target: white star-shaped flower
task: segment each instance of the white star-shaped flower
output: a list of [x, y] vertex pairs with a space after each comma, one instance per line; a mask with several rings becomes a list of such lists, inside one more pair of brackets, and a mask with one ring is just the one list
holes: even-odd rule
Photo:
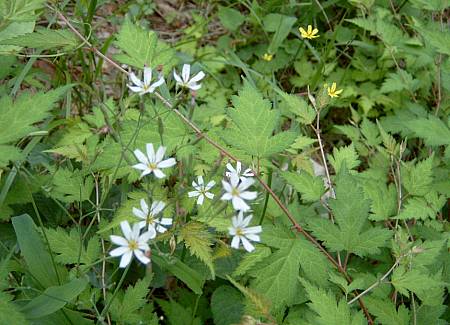
[[150, 143], [146, 145], [147, 155], [146, 155], [138, 149], [134, 150], [134, 154], [140, 163], [131, 166], [134, 168], [142, 171], [141, 177], [149, 174], [153, 172], [157, 178], [164, 178], [165, 174], [160, 170], [163, 168], [168, 168], [173, 166], [176, 164], [176, 160], [173, 158], [163, 160], [166, 148], [162, 146], [159, 147], [156, 153], [154, 152], [153, 144]]
[[167, 231], [167, 229], [161, 225], [169, 226], [173, 223], [171, 218], [157, 218], [158, 214], [165, 208], [165, 203], [161, 201], [154, 201], [151, 206], [150, 211], [145, 199], [140, 199], [141, 210], [137, 208], [133, 207], [132, 211], [135, 216], [143, 220], [138, 223], [139, 227], [143, 228], [147, 226], [149, 231], [158, 232], [163, 233]]
[[223, 187], [226, 192], [221, 198], [221, 200], [231, 200], [234, 209], [237, 210], [248, 211], [251, 207], [243, 200], [254, 200], [257, 196], [257, 192], [251, 191], [246, 191], [254, 182], [254, 180], [250, 178], [245, 178], [242, 180], [235, 174], [231, 174], [230, 182], [222, 180]]
[[212, 180], [205, 185], [204, 181], [202, 176], [198, 176], [197, 179], [197, 184], [194, 180], [192, 183], [193, 188], [194, 187], [195, 191], [190, 191], [188, 194], [189, 197], [198, 197], [197, 202], [198, 205], [202, 205], [205, 197], [212, 199], [214, 198], [214, 194], [207, 192], [215, 185], [215, 181]]
[[231, 248], [239, 249], [240, 242], [242, 242], [243, 246], [248, 252], [252, 252], [255, 248], [250, 242], [249, 240], [259, 242], [260, 238], [258, 234], [262, 232], [262, 227], [260, 226], [247, 227], [252, 219], [252, 215], [248, 215], [247, 217], [243, 218], [243, 213], [244, 212], [240, 211], [237, 216], [232, 216], [232, 227], [229, 227], [229, 235], [234, 236], [231, 243]]
[[133, 255], [134, 254], [138, 260], [144, 264], [148, 264], [151, 260], [143, 253], [151, 251], [147, 241], [156, 237], [156, 233], [154, 229], [148, 231], [140, 234], [140, 228], [138, 224], [134, 224], [132, 230], [127, 220], [120, 223], [120, 225], [124, 237], [113, 235], [110, 236], [110, 240], [115, 244], [121, 246], [114, 249], [108, 254], [115, 257], [122, 256], [119, 267], [124, 268], [130, 263]]
[[181, 77], [179, 76], [175, 70], [174, 70], [173, 74], [177, 84], [183, 87], [186, 87], [192, 90], [197, 90], [201, 88], [201, 84], [196, 83], [205, 78], [205, 73], [202, 71], [198, 72], [196, 75], [191, 78], [190, 77], [190, 72], [191, 68], [189, 64], [184, 64], [182, 69], [182, 73]]
[[144, 79], [142, 82], [132, 71], [129, 75], [130, 79], [133, 84], [132, 85], [128, 85], [129, 89], [134, 92], [139, 93], [139, 95], [143, 95], [147, 93], [153, 93], [157, 87], [158, 87], [164, 83], [164, 77], [161, 76], [159, 79], [152, 84], [151, 82], [152, 76], [152, 69], [148, 67], [144, 67]]
[[252, 177], [255, 175], [254, 174], [250, 168], [248, 168], [242, 172], [242, 165], [240, 161], [237, 161], [236, 164], [236, 168], [235, 168], [229, 163], [228, 162], [226, 166], [228, 171], [225, 174], [229, 179], [233, 173], [234, 174], [236, 175], [242, 180], [247, 177]]

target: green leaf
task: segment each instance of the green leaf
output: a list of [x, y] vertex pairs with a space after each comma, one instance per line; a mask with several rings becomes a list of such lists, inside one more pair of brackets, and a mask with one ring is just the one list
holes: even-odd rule
[[28, 325], [29, 323], [24, 316], [19, 310], [15, 304], [11, 302], [13, 297], [3, 292], [0, 292], [0, 324], [17, 325]]
[[282, 248], [255, 266], [252, 273], [256, 278], [251, 285], [254, 289], [263, 294], [271, 300], [273, 310], [279, 310], [286, 306], [293, 304], [295, 298], [298, 293], [299, 287], [298, 277], [300, 265], [302, 245], [300, 241], [292, 240], [289, 246]]
[[163, 65], [165, 73], [171, 70], [177, 61], [174, 49], [173, 49], [163, 42], [158, 40], [156, 33], [152, 31], [148, 31], [139, 26], [132, 23], [129, 19], [126, 18], [117, 36], [117, 40], [115, 43], [123, 52], [113, 56], [122, 63], [133, 66], [139, 69], [143, 69], [145, 65], [154, 68], [155, 68], [159, 65]]
[[53, 286], [58, 284], [58, 279], [50, 254], [45, 247], [33, 221], [29, 215], [24, 214], [13, 218], [12, 217], [12, 222], [20, 249], [28, 268], [28, 270], [41, 286], [45, 288]]
[[413, 219], [424, 220], [429, 218], [434, 219], [437, 211], [429, 206], [428, 202], [423, 198], [417, 197], [411, 197], [407, 199], [398, 215], [393, 218], [398, 219]]
[[33, 299], [20, 309], [25, 314], [28, 319], [36, 319], [53, 313], [61, 309], [68, 303], [74, 300], [85, 288], [88, 282], [85, 278], [76, 278], [70, 282], [60, 286], [48, 287], [43, 293], [43, 294]]
[[370, 180], [362, 184], [365, 196], [371, 200], [371, 210], [372, 214], [368, 217], [372, 220], [377, 221], [386, 220], [390, 217], [396, 214], [397, 208], [397, 192], [394, 184], [390, 184], [387, 186], [384, 180]]
[[146, 298], [150, 290], [149, 286], [152, 279], [152, 277], [146, 277], [137, 281], [134, 286], [129, 286], [126, 290], [124, 294], [114, 300], [111, 305], [110, 310], [111, 315], [113, 320], [119, 323], [126, 323], [137, 324], [141, 322], [144, 323], [145, 321], [143, 315], [139, 315], [139, 310], [148, 303]]
[[42, 49], [51, 49], [60, 47], [64, 49], [64, 50], [68, 50], [76, 47], [78, 43], [78, 39], [71, 31], [67, 30], [52, 30], [44, 28], [38, 28], [35, 32], [26, 34], [10, 39], [0, 41], [0, 45], [14, 45], [24, 47]]
[[168, 324], [187, 325], [201, 325], [201, 318], [198, 317], [194, 318], [192, 310], [190, 307], [185, 307], [171, 299], [171, 300], [167, 301], [160, 299], [156, 300], [161, 307], [168, 319]]
[[361, 311], [352, 312], [349, 307], [346, 300], [342, 298], [338, 303], [333, 293], [326, 291], [322, 288], [318, 288], [310, 284], [310, 283], [302, 279], [302, 283], [305, 288], [311, 302], [307, 305], [317, 314], [312, 324], [323, 325], [362, 325], [367, 323]]
[[434, 154], [429, 157], [419, 162], [415, 165], [411, 163], [403, 165], [402, 171], [402, 179], [403, 185], [406, 189], [410, 195], [415, 195], [422, 196], [426, 194], [431, 190], [431, 186], [433, 181], [433, 166]]
[[213, 278], [215, 277], [214, 264], [213, 266], [212, 249], [211, 247], [212, 243], [212, 237], [211, 233], [207, 230], [203, 224], [198, 222], [193, 221], [186, 224], [182, 227], [179, 234], [178, 241], [184, 241], [185, 246], [188, 248], [192, 255], [196, 256], [207, 265], [211, 272]]
[[288, 108], [297, 118], [299, 122], [305, 125], [310, 125], [314, 121], [316, 117], [316, 113], [312, 107], [304, 100], [301, 97], [283, 92], [279, 92]]
[[444, 54], [450, 55], [450, 35], [445, 31], [441, 31], [438, 29], [429, 29], [423, 26], [419, 26], [421, 27], [416, 29], [423, 37], [426, 43], [429, 43], [432, 47], [436, 48], [437, 52]]
[[202, 288], [204, 283], [204, 279], [193, 269], [188, 266], [184, 263], [172, 256], [170, 259], [163, 256], [160, 256], [154, 253], [151, 259], [162, 268], [170, 272], [186, 284], [194, 293], [198, 294], [202, 294]]
[[413, 134], [417, 137], [424, 139], [426, 146], [435, 146], [446, 145], [450, 144], [450, 129], [445, 125], [443, 121], [436, 117], [431, 115], [426, 118], [418, 118], [408, 121], [407, 126]]
[[267, 157], [280, 152], [287, 148], [294, 140], [296, 136], [293, 132], [288, 131], [272, 135], [279, 117], [276, 110], [271, 109], [271, 104], [268, 100], [264, 99], [260, 93], [248, 83], [245, 83], [243, 89], [239, 92], [239, 96], [233, 96], [233, 103], [234, 109], [229, 109], [228, 114], [233, 122], [232, 126], [223, 132], [225, 140], [229, 145], [245, 151], [249, 154], [260, 158]]
[[333, 151], [333, 155], [328, 155], [329, 160], [334, 169], [337, 173], [341, 171], [342, 165], [343, 167], [344, 163], [347, 169], [353, 169], [359, 166], [360, 162], [358, 158], [358, 155], [352, 143], [351, 145], [338, 148], [334, 147]]
[[287, 172], [283, 172], [281, 176], [291, 185], [294, 187], [297, 192], [301, 193], [301, 197], [303, 201], [308, 202], [315, 202], [320, 201], [321, 197], [325, 193], [325, 189], [323, 181], [321, 177], [312, 176], [306, 172], [303, 171], [299, 173]]
[[256, 246], [256, 249], [250, 254], [245, 254], [243, 258], [241, 260], [237, 268], [234, 270], [233, 275], [235, 277], [244, 275], [247, 271], [251, 270], [257, 263], [261, 261], [265, 258], [269, 256], [271, 252], [270, 248], [261, 246]]
[[419, 298], [424, 297], [428, 294], [429, 291], [437, 290], [444, 285], [442, 282], [439, 275], [431, 275], [427, 273], [423, 273], [419, 270], [414, 269], [406, 272], [403, 268], [399, 267], [400, 268], [395, 269], [391, 278], [391, 282], [398, 292], [405, 296], [409, 296], [409, 291], [415, 292]]
[[67, 169], [61, 168], [54, 173], [54, 176], [52, 182], [53, 187], [51, 193], [52, 196], [64, 202], [70, 203], [76, 201], [82, 202], [80, 201], [88, 200], [91, 194], [94, 187], [94, 182], [92, 176], [82, 177], [82, 170], [71, 171]]
[[419, 84], [419, 80], [413, 78], [411, 74], [404, 70], [399, 70], [395, 73], [389, 73], [388, 78], [384, 81], [380, 90], [381, 93], [388, 93], [392, 92], [405, 90], [409, 90], [413, 92], [418, 89]]
[[0, 157], [0, 168], [8, 165], [9, 161], [14, 161], [16, 162], [24, 159], [24, 156], [19, 148], [9, 145], [0, 145], [0, 152], [2, 153]]
[[278, 49], [286, 38], [290, 32], [293, 26], [296, 22], [298, 18], [283, 15], [275, 13], [270, 13], [263, 18], [264, 27], [266, 31], [271, 32], [276, 32], [273, 36], [270, 44], [268, 48], [267, 52], [274, 54]]
[[220, 21], [225, 28], [231, 31], [236, 31], [245, 20], [245, 16], [241, 14], [238, 10], [221, 6], [219, 6], [218, 12], [218, 16], [220, 20]]
[[230, 286], [224, 285], [217, 288], [214, 292], [211, 297], [211, 309], [213, 316], [214, 324], [219, 325], [227, 325], [238, 324], [241, 320], [242, 315], [243, 317], [243, 297], [240, 292]]
[[408, 325], [410, 322], [410, 316], [408, 311], [403, 304], [396, 311], [396, 306], [388, 299], [383, 299], [383, 300], [376, 298], [370, 296], [364, 299], [366, 305], [369, 311], [372, 315], [376, 316], [377, 321], [381, 324], [386, 325]]

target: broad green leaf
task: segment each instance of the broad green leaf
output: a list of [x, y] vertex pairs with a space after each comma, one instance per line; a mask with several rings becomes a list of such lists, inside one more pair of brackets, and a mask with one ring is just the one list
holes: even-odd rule
[[259, 262], [270, 255], [272, 253], [271, 252], [270, 248], [261, 246], [256, 246], [256, 249], [250, 254], [245, 254], [244, 256], [240, 262], [238, 267], [234, 270], [233, 275], [234, 277], [243, 275]]
[[407, 126], [414, 134], [416, 137], [423, 138], [427, 146], [431, 146], [450, 145], [450, 129], [445, 125], [443, 121], [436, 117], [431, 115], [427, 118], [418, 118], [408, 121]]
[[175, 301], [171, 299], [167, 301], [160, 299], [156, 299], [157, 302], [161, 307], [167, 317], [169, 324], [186, 325], [202, 325], [201, 318], [194, 315], [191, 307], [185, 307]]
[[0, 152], [2, 153], [0, 157], [0, 168], [8, 165], [9, 161], [14, 161], [16, 162], [21, 160], [24, 159], [24, 156], [19, 148], [9, 145], [0, 145]]
[[78, 43], [78, 39], [71, 31], [67, 30], [53, 30], [44, 28], [40, 28], [32, 33], [28, 33], [11, 39], [0, 41], [0, 45], [14, 45], [24, 47], [42, 49], [51, 49], [60, 47], [64, 50], [72, 49], [76, 47]]
[[220, 21], [225, 28], [231, 31], [236, 31], [245, 20], [245, 16], [241, 14], [238, 10], [231, 8], [220, 6], [219, 7], [218, 12], [218, 16], [220, 20]]
[[0, 324], [17, 325], [28, 325], [29, 323], [25, 317], [23, 313], [20, 312], [18, 307], [12, 302], [13, 297], [3, 292], [0, 292]]
[[398, 292], [405, 296], [409, 297], [409, 291], [414, 292], [421, 299], [427, 296], [430, 291], [437, 291], [443, 287], [443, 283], [440, 279], [440, 275], [431, 275], [414, 269], [409, 271], [405, 272], [404, 268], [400, 267], [395, 269], [391, 278], [391, 282]]
[[49, 315], [59, 310], [72, 301], [83, 291], [88, 283], [87, 279], [81, 278], [76, 278], [70, 282], [60, 286], [55, 286], [47, 288], [42, 294], [33, 299], [20, 309], [25, 314], [28, 319], [34, 319]]
[[31, 217], [26, 214], [25, 214], [12, 218], [12, 222], [20, 249], [30, 273], [38, 282], [43, 288], [45, 288], [58, 285], [58, 276], [56, 273], [50, 254], [47, 250], [41, 238]]
[[294, 140], [296, 136], [293, 132], [287, 131], [272, 135], [279, 118], [277, 111], [271, 108], [271, 104], [268, 100], [264, 99], [260, 93], [248, 83], [244, 83], [244, 88], [240, 91], [238, 96], [233, 96], [233, 104], [234, 108], [229, 109], [228, 113], [233, 123], [231, 127], [223, 131], [224, 139], [229, 145], [242, 150], [251, 155], [262, 158], [267, 157], [280, 152], [287, 148]]
[[54, 173], [52, 181], [52, 185], [53, 187], [51, 193], [52, 196], [64, 202], [68, 203], [76, 201], [82, 202], [80, 201], [88, 200], [91, 194], [94, 187], [94, 182], [92, 176], [82, 177], [82, 170], [77, 170], [71, 171], [67, 169], [61, 168]]
[[159, 65], [163, 66], [165, 72], [169, 72], [177, 61], [174, 50], [163, 42], [158, 40], [156, 33], [152, 31], [148, 31], [139, 26], [132, 23], [129, 19], [126, 18], [117, 36], [116, 44], [123, 52], [113, 56], [122, 63], [127, 64], [139, 69], [143, 69], [145, 65], [155, 69]]
[[419, 162], [415, 164], [409, 163], [402, 166], [402, 184], [410, 195], [417, 195], [422, 196], [426, 194], [431, 190], [431, 186], [433, 181], [433, 165], [434, 155], [431, 155], [430, 157]]
[[275, 13], [270, 13], [263, 18], [264, 27], [266, 31], [275, 32], [273, 36], [270, 44], [268, 48], [268, 52], [272, 54], [276, 52], [282, 43], [286, 38], [290, 32], [297, 19], [296, 17], [292, 17], [279, 14]]
[[185, 245], [189, 250], [191, 254], [196, 256], [207, 265], [211, 272], [213, 279], [215, 276], [215, 272], [213, 262], [211, 244], [212, 246], [212, 237], [211, 233], [207, 230], [203, 224], [198, 222], [190, 222], [185, 224], [180, 231], [178, 239], [179, 241], [183, 241]]
[[396, 91], [408, 90], [412, 91], [412, 92], [416, 90], [419, 84], [418, 80], [413, 78], [407, 71], [403, 70], [399, 70], [398, 72], [388, 74], [388, 78], [383, 82], [380, 92], [384, 93], [388, 93]]
[[417, 28], [417, 31], [423, 36], [424, 40], [437, 50], [440, 53], [450, 55], [450, 34], [446, 31], [441, 31], [437, 29], [430, 29], [424, 26], [419, 27], [421, 28]]
[[316, 113], [314, 110], [305, 100], [298, 96], [292, 94], [288, 94], [284, 92], [280, 92], [280, 96], [281, 95], [285, 103], [289, 109], [296, 117], [299, 122], [305, 125], [309, 125], [314, 121], [316, 117]]
[[410, 321], [410, 316], [408, 311], [403, 304], [397, 310], [395, 305], [388, 299], [381, 300], [381, 299], [369, 296], [370, 297], [365, 298], [364, 301], [370, 313], [375, 316], [377, 321], [381, 324], [386, 325], [409, 325]]
[[211, 310], [213, 315], [214, 323], [217, 325], [230, 325], [239, 323], [243, 314], [243, 297], [240, 292], [230, 286], [224, 285], [217, 288], [213, 293], [211, 297]]
[[333, 155], [328, 155], [329, 160], [334, 169], [337, 173], [341, 171], [342, 165], [343, 167], [344, 163], [347, 169], [353, 169], [359, 166], [360, 162], [358, 158], [358, 155], [352, 143], [351, 145], [333, 149]]
[[306, 202], [315, 202], [320, 201], [320, 199], [325, 192], [325, 189], [323, 181], [321, 177], [312, 176], [306, 172], [303, 171], [299, 173], [287, 172], [283, 172], [282, 177], [291, 185], [292, 185], [297, 192], [301, 193], [302, 200]]
[[321, 288], [317, 288], [306, 281], [302, 279], [302, 283], [311, 301], [308, 305], [317, 315], [314, 320], [314, 324], [321, 325], [362, 325], [367, 323], [361, 311], [351, 311], [345, 299], [341, 299], [338, 303], [334, 294]]

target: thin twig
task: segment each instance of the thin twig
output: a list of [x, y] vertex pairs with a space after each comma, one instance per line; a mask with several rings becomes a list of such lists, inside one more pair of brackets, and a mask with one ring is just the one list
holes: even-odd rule
[[[318, 241], [298, 224], [294, 217], [285, 205], [281, 201], [280, 199], [273, 191], [260, 177], [253, 169], [255, 177], [261, 185], [270, 195], [286, 215], [296, 230], [317, 247], [348, 281], [349, 283], [353, 280], [342, 267]], [[158, 92], [152, 93], [165, 105], [169, 108], [188, 126], [194, 131], [199, 139], [203, 139], [220, 151], [222, 155], [227, 157], [234, 161], [239, 161], [239, 159], [230, 153], [223, 147], [210, 138], [200, 129], [186, 117]], [[56, 12], [62, 21], [83, 41], [88, 45], [93, 52], [102, 58], [120, 71], [128, 76], [128, 72], [114, 61], [102, 53], [86, 40], [82, 34], [78, 32], [63, 14], [56, 9], [47, 5], [47, 7]], [[359, 300], [359, 304], [367, 319], [369, 324], [374, 324], [369, 313], [362, 300]]]

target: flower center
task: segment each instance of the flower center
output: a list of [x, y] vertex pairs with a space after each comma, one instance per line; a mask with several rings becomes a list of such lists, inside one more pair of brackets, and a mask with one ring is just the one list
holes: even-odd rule
[[231, 195], [234, 196], [239, 196], [240, 194], [239, 190], [236, 188], [232, 188]]
[[148, 166], [149, 169], [153, 170], [157, 169], [157, 164], [155, 163], [149, 163]]
[[149, 214], [146, 219], [146, 223], [149, 225], [150, 225], [154, 224], [154, 220], [153, 215]]
[[134, 240], [130, 240], [128, 245], [130, 249], [130, 250], [134, 250], [138, 249], [138, 243]]
[[239, 228], [236, 229], [236, 235], [239, 236], [243, 236], [244, 234], [244, 233], [243, 229], [239, 227]]

